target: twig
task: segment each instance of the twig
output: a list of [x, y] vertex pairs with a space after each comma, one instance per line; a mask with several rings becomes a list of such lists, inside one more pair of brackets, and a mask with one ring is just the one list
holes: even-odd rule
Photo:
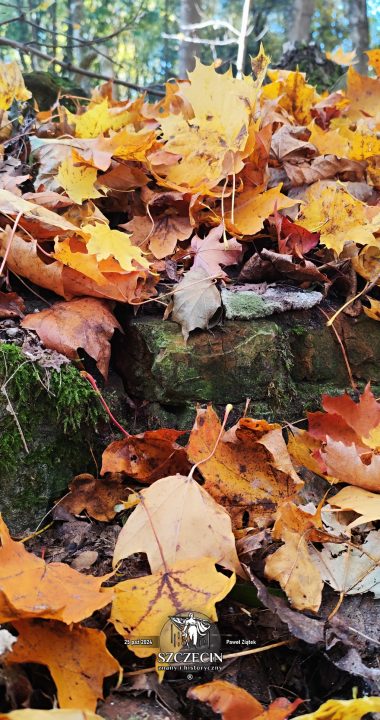
[[290, 638], [287, 640], [281, 641], [264, 646], [257, 648], [247, 650], [236, 653], [226, 654], [228, 655], [223, 655], [223, 660], [228, 659], [233, 659], [247, 655], [256, 654], [270, 650], [274, 648], [291, 644], [294, 644], [298, 640], [295, 638]]
[[119, 85], [142, 92], [149, 92], [154, 95], [161, 97], [165, 95], [164, 91], [153, 89], [149, 87], [145, 87], [116, 78], [111, 78], [105, 75], [87, 70], [85, 70], [78, 66], [73, 65], [72, 63], [59, 60], [53, 56], [43, 52], [34, 47], [28, 46], [14, 40], [6, 38], [0, 38], [0, 46], [11, 47], [18, 50], [22, 53], [33, 55], [49, 62], [49, 63], [56, 64], [67, 71], [79, 74], [88, 77], [101, 80], [107, 82], [111, 81]]
[[110, 409], [102, 395], [99, 389], [95, 380], [91, 374], [83, 370], [80, 374], [84, 378], [90, 383], [95, 392], [98, 396], [100, 401], [111, 420], [115, 425], [122, 433], [125, 437], [130, 438], [130, 434], [126, 431], [116, 419], [112, 413]]

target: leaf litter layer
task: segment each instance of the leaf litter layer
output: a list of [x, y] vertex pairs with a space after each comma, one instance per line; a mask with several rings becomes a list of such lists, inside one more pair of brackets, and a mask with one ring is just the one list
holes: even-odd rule
[[[309, 414], [307, 430], [290, 429], [284, 438], [281, 426], [247, 416], [228, 427], [229, 406], [222, 423], [212, 408], [200, 409], [186, 445], [177, 443], [181, 434], [168, 428], [132, 436], [126, 431], [104, 451], [101, 477], [78, 476], [54, 512], [54, 526], [28, 541], [12, 539], [2, 520], [0, 541], [0, 710], [8, 717], [42, 720], [46, 712], [67, 719], [108, 717], [109, 706], [97, 702], [113, 688], [108, 704], [124, 694], [126, 703], [153, 693], [174, 717], [200, 717], [204, 702], [226, 720], [279, 720], [295, 713], [311, 720], [350, 720], [380, 710], [377, 625], [373, 598], [379, 597], [380, 405], [368, 386], [360, 397], [322, 398], [322, 412]], [[302, 73], [268, 69], [269, 60], [262, 49], [253, 63], [253, 75], [239, 79], [198, 62], [188, 81], [167, 83], [164, 100], [152, 104], [145, 99], [115, 101], [110, 84], [96, 90], [88, 103], [71, 112], [58, 104], [50, 113], [37, 111], [29, 139], [30, 156], [20, 159], [16, 143], [25, 141], [22, 116], [28, 96], [16, 64], [2, 66], [0, 91], [4, 148], [0, 178], [1, 268], [61, 297], [50, 308], [22, 319], [24, 329], [36, 331], [45, 346], [76, 360], [80, 347], [95, 361], [102, 376], [107, 377], [112, 333], [120, 327], [113, 314], [115, 303], [166, 302], [165, 315], [180, 323], [185, 341], [194, 329], [206, 329], [221, 309], [221, 287], [241, 285], [260, 295], [267, 283], [292, 284], [306, 292], [317, 287], [347, 311], [379, 319], [380, 234], [379, 169], [380, 78], [360, 76], [351, 66], [345, 91], [319, 95]], [[192, 610], [219, 619], [226, 665], [206, 678], [156, 673], [157, 642], [145, 647], [131, 643], [140, 636], [157, 638], [167, 617]], [[0, 304], [1, 318], [23, 317], [23, 301], [4, 283]], [[315, 677], [315, 655], [322, 670], [336, 679], [334, 693]], [[257, 644], [248, 654], [231, 651], [230, 638]], [[19, 103], [19, 129], [8, 122], [11, 103]], [[368, 55], [377, 72], [377, 55]]]

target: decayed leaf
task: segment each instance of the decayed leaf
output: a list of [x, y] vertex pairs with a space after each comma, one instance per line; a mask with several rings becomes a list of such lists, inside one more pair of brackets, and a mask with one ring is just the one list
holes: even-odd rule
[[369, 299], [368, 297], [370, 304], [370, 308], [366, 307], [364, 307], [364, 311], [367, 316], [375, 320], [379, 321], [380, 319], [380, 301], [370, 297]]
[[303, 701], [299, 699], [292, 702], [292, 703], [285, 698], [278, 698], [272, 702], [270, 706], [265, 710], [261, 703], [243, 689], [231, 683], [221, 680], [215, 680], [211, 682], [190, 688], [187, 694], [189, 698], [205, 702], [210, 705], [213, 711], [221, 715], [223, 720], [286, 720]]
[[234, 574], [229, 578], [217, 571], [213, 559], [204, 558], [194, 561], [184, 561], [171, 567], [167, 566], [163, 572], [118, 583], [115, 587], [115, 595], [110, 618], [118, 632], [127, 639], [152, 638], [153, 645], [129, 645], [130, 649], [139, 657], [147, 657], [158, 650], [159, 635], [164, 624], [171, 615], [184, 613], [191, 607], [192, 611], [200, 611], [212, 620], [217, 621], [215, 605], [229, 593], [235, 582]]
[[25, 101], [31, 97], [31, 93], [26, 89], [20, 68], [17, 62], [12, 62], [8, 63], [0, 62], [0, 110], [3, 111], [9, 109], [14, 100]]
[[92, 712], [79, 710], [71, 710], [55, 709], [49, 710], [29, 709], [25, 709], [15, 710], [8, 713], [0, 714], [0, 720], [103, 720], [100, 716]]
[[379, 240], [374, 237], [374, 231], [380, 227], [380, 216], [377, 223], [368, 221], [366, 213], [366, 206], [347, 192], [344, 188], [338, 185], [321, 187], [319, 183], [315, 183], [306, 192], [303, 199], [305, 203], [297, 220], [298, 224], [313, 232], [320, 232], [320, 242], [332, 249], [339, 255], [347, 242], [351, 241], [363, 245], [379, 246]]
[[293, 606], [298, 610], [309, 610], [317, 612], [320, 606], [322, 597], [323, 582], [320, 572], [310, 557], [308, 545], [304, 537], [283, 527], [282, 537], [285, 544], [267, 558], [265, 566], [265, 575], [270, 579], [278, 581]]
[[[207, 557], [230, 570], [243, 574], [237, 555], [229, 514], [191, 477], [186, 477], [178, 474], [157, 481], [147, 489], [141, 491], [138, 495], [140, 501], [127, 520], [118, 537], [114, 554], [114, 564], [134, 553], [143, 552], [147, 554], [150, 567], [152, 572], [162, 571], [166, 565], [172, 566], [182, 561], [195, 560]], [[197, 531], [202, 528], [201, 536]]]
[[4, 522], [0, 516], [0, 623], [11, 622], [33, 617], [55, 619], [68, 624], [79, 621], [90, 616], [94, 611], [104, 607], [112, 601], [113, 589], [109, 588], [105, 589], [101, 588], [102, 583], [109, 578], [109, 575], [102, 577], [84, 576], [63, 563], [49, 563], [28, 552], [22, 542], [13, 541]]
[[330, 504], [339, 508], [343, 511], [353, 511], [360, 516], [349, 524], [348, 528], [352, 529], [363, 524], [376, 521], [380, 519], [380, 495], [358, 487], [345, 487], [330, 499]]
[[233, 238], [229, 239], [227, 242], [221, 241], [224, 229], [222, 224], [211, 230], [206, 237], [202, 239], [196, 235], [192, 239], [191, 244], [191, 248], [194, 253], [194, 261], [193, 266], [196, 268], [202, 268], [206, 271], [208, 276], [220, 276], [224, 275], [221, 266], [227, 266], [236, 264], [242, 259], [243, 251], [242, 245]]
[[23, 317], [24, 315], [25, 305], [23, 300], [18, 294], [14, 292], [6, 293], [0, 291], [0, 319], [8, 318]]
[[57, 303], [50, 308], [37, 313], [26, 316], [22, 323], [23, 327], [35, 330], [46, 347], [55, 350], [72, 359], [78, 359], [77, 350], [82, 347], [89, 355], [95, 359], [99, 370], [103, 376], [107, 377], [111, 350], [109, 342], [116, 328], [122, 330], [105, 301], [92, 298], [84, 298], [62, 303]]
[[319, 570], [323, 579], [327, 583], [335, 590], [345, 594], [350, 595], [372, 592], [376, 598], [380, 599], [380, 531], [371, 531], [367, 536], [365, 541], [360, 547], [354, 547], [343, 544], [337, 544], [325, 543], [322, 550], [311, 549], [312, 560]]
[[298, 720], [360, 720], [366, 714], [380, 711], [380, 697], [366, 697], [349, 700], [329, 700], [322, 705], [314, 712], [298, 716]]
[[177, 473], [187, 473], [190, 468], [185, 449], [176, 443], [182, 432], [163, 428], [159, 430], [147, 431], [141, 434], [112, 442], [105, 450], [102, 457], [102, 464], [101, 475], [108, 473], [123, 473], [142, 483], [151, 483], [170, 474]]
[[186, 342], [191, 331], [197, 328], [205, 329], [209, 326], [209, 322], [221, 307], [221, 301], [220, 294], [215, 285], [213, 280], [203, 268], [197, 268], [193, 267], [186, 273], [181, 281], [176, 288], [173, 297], [173, 302], [172, 319], [181, 325], [183, 336]]
[[68, 156], [60, 164], [57, 174], [57, 180], [59, 184], [65, 191], [71, 200], [78, 204], [82, 204], [83, 200], [92, 199], [103, 197], [94, 185], [97, 179], [97, 169], [87, 165], [81, 165]]
[[42, 239], [53, 238], [58, 235], [69, 236], [76, 234], [83, 235], [81, 230], [63, 217], [40, 205], [27, 201], [20, 197], [4, 189], [0, 189], [0, 214], [4, 214], [8, 217], [15, 218], [19, 213], [23, 213], [18, 224], [37, 238]]
[[[244, 513], [248, 518], [248, 525], [274, 514], [278, 504], [295, 496], [298, 490], [303, 484], [294, 470], [279, 426], [269, 424], [264, 421], [255, 421], [249, 418], [242, 418], [234, 429], [223, 437], [211, 458], [198, 467], [205, 480], [204, 488], [222, 505], [227, 509], [237, 527], [242, 527]], [[208, 406], [206, 410], [200, 409], [189, 439], [188, 454], [191, 461], [196, 463], [208, 457], [217, 440], [221, 427], [220, 421], [212, 408]]]
[[114, 518], [116, 514], [115, 505], [128, 496], [129, 492], [125, 486], [121, 477], [116, 475], [102, 479], [97, 479], [88, 474], [82, 474], [75, 477], [73, 481], [69, 484], [69, 493], [60, 501], [59, 506], [64, 508], [73, 514], [79, 514], [84, 511], [91, 517], [99, 521], [108, 521]]
[[39, 663], [47, 666], [57, 687], [58, 702], [61, 708], [81, 708], [85, 710], [95, 711], [98, 699], [103, 698], [103, 681], [105, 677], [122, 672], [120, 665], [106, 648], [106, 637], [103, 632], [78, 625], [69, 628], [62, 623], [51, 621], [28, 620], [14, 623], [19, 635], [11, 653], [7, 658], [7, 663]]

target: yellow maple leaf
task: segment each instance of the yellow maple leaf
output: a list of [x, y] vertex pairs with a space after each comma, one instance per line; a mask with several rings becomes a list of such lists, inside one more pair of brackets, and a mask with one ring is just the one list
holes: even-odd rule
[[338, 183], [324, 187], [318, 181], [308, 189], [304, 196], [304, 204], [297, 220], [297, 224], [313, 232], [320, 232], [320, 241], [328, 248], [332, 249], [339, 255], [347, 242], [354, 242], [363, 245], [370, 245], [380, 247], [380, 240], [373, 235], [380, 223], [369, 222], [366, 213], [366, 205], [352, 196]]
[[311, 133], [309, 140], [318, 150], [321, 155], [332, 154], [339, 158], [344, 158], [348, 156], [349, 144], [347, 138], [343, 137], [337, 129], [322, 130], [314, 121], [308, 126]]
[[377, 76], [380, 76], [380, 50], [378, 47], [377, 49], [369, 50], [365, 53], [368, 57], [369, 64], [375, 71]]
[[7, 110], [12, 104], [14, 100], [25, 101], [31, 97], [31, 93], [26, 89], [19, 65], [15, 62], [7, 63], [2, 62], [0, 65], [0, 110]]
[[26, 708], [28, 709], [15, 710], [0, 715], [0, 720], [103, 720], [100, 716], [89, 711], [75, 710], [54, 709], [48, 710], [32, 709]]
[[350, 67], [347, 73], [347, 88], [346, 95], [350, 102], [350, 105], [347, 114], [351, 119], [360, 119], [365, 114], [376, 119], [380, 119], [380, 78], [374, 78], [363, 76], [356, 72], [354, 68]]
[[356, 54], [356, 50], [345, 52], [342, 47], [338, 47], [337, 49], [332, 52], [326, 52], [326, 58], [339, 65], [346, 66], [352, 65], [357, 61]]
[[87, 241], [87, 250], [89, 254], [95, 255], [98, 261], [105, 260], [111, 257], [118, 261], [120, 267], [127, 271], [133, 271], [140, 268], [149, 268], [149, 263], [139, 248], [131, 243], [130, 236], [126, 233], [112, 229], [106, 224], [96, 223], [95, 225], [87, 224], [81, 229], [90, 237]]
[[171, 615], [180, 614], [189, 610], [202, 612], [213, 621], [217, 620], [215, 605], [227, 595], [235, 584], [235, 574], [229, 578], [216, 570], [214, 560], [206, 557], [201, 559], [183, 561], [154, 574], [125, 581], [115, 585], [115, 595], [110, 619], [118, 633], [130, 640], [142, 638], [151, 638], [154, 645], [129, 644], [129, 648], [139, 657], [147, 657], [159, 650], [159, 636], [165, 623]]
[[288, 198], [281, 193], [282, 184], [281, 184], [262, 193], [257, 192], [258, 189], [249, 189], [238, 196], [233, 211], [231, 210], [226, 213], [224, 218], [226, 225], [230, 232], [245, 235], [253, 235], [261, 230], [266, 219], [273, 213], [275, 208], [278, 210], [294, 206], [300, 200]]
[[76, 239], [72, 240], [67, 238], [61, 241], [58, 237], [55, 240], [55, 249], [52, 256], [61, 262], [66, 266], [75, 270], [92, 279], [96, 284], [101, 286], [107, 284], [107, 280], [100, 270], [97, 259], [94, 255], [88, 254], [85, 244]]
[[341, 700], [331, 699], [324, 703], [314, 712], [299, 716], [297, 720], [360, 720], [366, 714], [380, 711], [380, 697], [365, 697], [348, 700]]
[[270, 70], [268, 74], [272, 82], [264, 88], [264, 93], [266, 97], [271, 99], [278, 98], [278, 107], [283, 109], [298, 124], [303, 125], [311, 122], [311, 108], [320, 98], [314, 86], [307, 83], [304, 73], [298, 71]]
[[59, 184], [73, 201], [78, 204], [82, 204], [83, 200], [99, 198], [103, 195], [96, 189], [94, 184], [97, 179], [97, 169], [91, 166], [74, 162], [73, 156], [68, 156], [60, 164], [57, 175], [57, 180]]
[[380, 321], [380, 301], [377, 300], [373, 298], [368, 298], [370, 302], [370, 308], [364, 307], [364, 311], [367, 316], [375, 320]]

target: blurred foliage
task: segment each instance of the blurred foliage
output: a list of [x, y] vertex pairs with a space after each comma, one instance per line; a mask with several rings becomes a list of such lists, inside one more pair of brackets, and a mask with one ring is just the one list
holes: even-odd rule
[[[176, 75], [179, 39], [164, 37], [179, 35], [180, 0], [111, 0], [13, 0], [12, 4], [0, 3], [0, 36], [36, 47], [43, 52], [66, 62], [109, 76], [115, 75], [121, 79], [142, 85], [158, 83]], [[287, 0], [253, 0], [249, 23], [253, 28], [247, 42], [248, 54], [255, 55], [261, 38], [274, 63], [279, 61], [292, 19], [291, 6]], [[346, 0], [316, 0], [316, 7], [312, 21], [312, 39], [325, 51], [330, 51], [341, 45], [348, 51], [352, 48]], [[198, 0], [204, 20], [226, 20], [239, 29], [241, 20], [242, 0]], [[21, 61], [25, 72], [38, 71], [61, 71], [53, 63], [22, 53], [13, 48], [0, 47], [0, 59]], [[198, 45], [200, 57], [205, 61], [218, 58], [224, 63], [233, 62], [236, 57], [236, 44], [222, 46]], [[368, 9], [373, 47], [378, 43], [380, 31], [380, 17], [378, 11], [378, 0], [368, 0]], [[200, 37], [209, 40], [230, 38], [228, 31], [209, 27], [200, 31]], [[97, 82], [75, 75], [73, 85], [79, 85], [86, 91]]]

